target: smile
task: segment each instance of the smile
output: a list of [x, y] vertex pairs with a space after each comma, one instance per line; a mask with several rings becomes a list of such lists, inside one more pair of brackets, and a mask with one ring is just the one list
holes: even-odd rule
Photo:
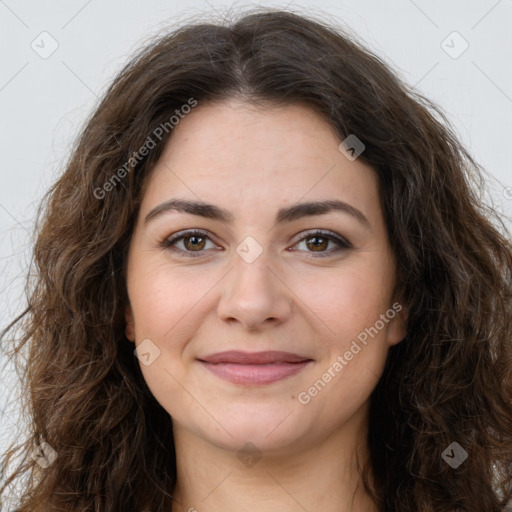
[[297, 374], [314, 360], [291, 353], [273, 351], [254, 353], [228, 351], [199, 359], [200, 363], [211, 372], [218, 377], [236, 384], [247, 385], [264, 385], [279, 381]]

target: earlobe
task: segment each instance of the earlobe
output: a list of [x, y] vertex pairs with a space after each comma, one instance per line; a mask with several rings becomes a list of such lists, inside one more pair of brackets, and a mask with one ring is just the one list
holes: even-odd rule
[[135, 329], [134, 324], [133, 313], [130, 305], [128, 305], [125, 309], [125, 323], [126, 321], [125, 334], [126, 337], [129, 341], [134, 342], [135, 340]]
[[390, 346], [395, 345], [401, 342], [407, 336], [407, 331], [408, 309], [404, 306], [397, 302], [395, 302], [392, 308], [396, 313], [394, 317], [390, 322], [388, 330], [388, 342]]
[[408, 310], [406, 307], [402, 307], [404, 308], [397, 314], [397, 317], [403, 328], [405, 332], [406, 335], [407, 333], [408, 314]]

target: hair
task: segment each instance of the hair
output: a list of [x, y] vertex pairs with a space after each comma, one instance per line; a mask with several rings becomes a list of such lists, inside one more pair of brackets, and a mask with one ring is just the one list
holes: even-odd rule
[[[27, 307], [3, 332], [19, 329], [10, 357], [27, 350], [22, 370], [24, 392], [23, 409], [31, 421], [27, 438], [5, 453], [2, 468], [19, 452], [22, 460], [5, 481], [1, 491], [22, 475], [28, 476], [16, 512], [170, 510], [177, 476], [171, 417], [155, 399], [145, 382], [132, 346], [125, 338], [126, 274], [127, 251], [147, 180], [173, 130], [167, 129], [161, 138], [154, 136], [156, 128], [169, 125], [169, 117], [192, 99], [200, 103], [238, 98], [258, 106], [310, 105], [344, 139], [352, 133], [366, 145], [360, 157], [378, 176], [382, 208], [397, 268], [397, 292], [408, 311], [407, 336], [389, 351], [384, 372], [370, 398], [369, 459], [361, 470], [364, 485], [381, 511], [504, 511], [512, 493], [512, 249], [502, 217], [478, 195], [484, 184], [483, 170], [462, 146], [441, 109], [401, 80], [383, 61], [347, 32], [324, 21], [277, 9], [255, 9], [227, 23], [195, 22], [159, 35], [137, 52], [113, 80], [77, 138], [63, 174], [46, 194], [38, 212], [31, 275], [27, 282]], [[30, 455], [44, 441], [59, 454], [49, 467], [42, 469]], [[450, 468], [441, 454], [454, 441], [469, 454], [460, 467]], [[146, 154], [140, 151], [150, 136], [155, 144]]]

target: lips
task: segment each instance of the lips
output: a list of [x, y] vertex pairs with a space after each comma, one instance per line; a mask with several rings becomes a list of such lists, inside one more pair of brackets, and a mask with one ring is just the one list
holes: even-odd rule
[[256, 352], [252, 353], [239, 351], [226, 351], [224, 352], [216, 353], [199, 359], [199, 360], [210, 363], [225, 363], [251, 365], [252, 364], [256, 365], [290, 363], [298, 363], [310, 360], [310, 358], [305, 357], [292, 353], [277, 351]]
[[236, 351], [227, 351], [210, 355], [199, 359], [201, 364], [216, 376], [236, 384], [248, 386], [269, 384], [295, 375], [314, 360], [294, 353], [274, 351], [252, 353]]

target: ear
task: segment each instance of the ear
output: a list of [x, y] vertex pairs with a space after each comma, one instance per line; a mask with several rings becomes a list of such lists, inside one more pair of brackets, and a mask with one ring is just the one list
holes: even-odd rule
[[127, 339], [132, 342], [135, 342], [135, 330], [133, 314], [132, 309], [130, 305], [127, 305], [125, 309], [125, 320], [126, 324], [125, 333]]
[[390, 346], [400, 343], [407, 335], [407, 330], [408, 310], [406, 306], [402, 305], [399, 301], [395, 301], [386, 314], [390, 319], [387, 334], [387, 341]]

